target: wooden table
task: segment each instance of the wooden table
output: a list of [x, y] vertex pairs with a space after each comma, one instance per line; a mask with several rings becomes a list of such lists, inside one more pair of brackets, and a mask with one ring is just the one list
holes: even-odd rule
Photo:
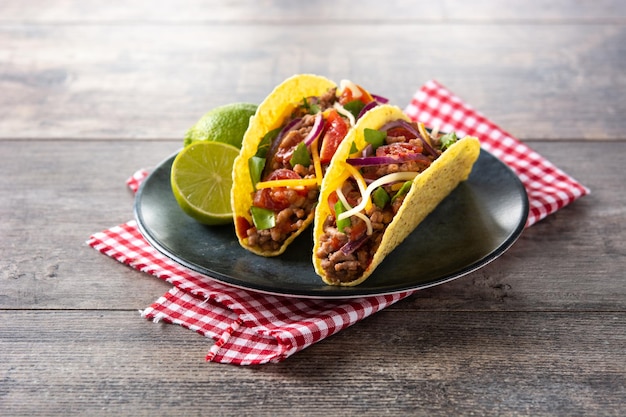
[[[574, 415], [617, 416], [626, 414], [626, 205], [624, 156], [626, 151], [626, 6], [624, 2], [530, 1], [502, 2], [432, 1], [296, 2], [164, 1], [26, 0], [0, 3], [0, 405], [0, 415], [186, 415], [427, 415]], [[319, 73], [335, 80], [350, 78], [404, 106], [422, 83], [433, 77], [592, 190], [590, 194], [530, 228], [506, 254], [488, 266], [458, 280], [420, 292], [279, 364], [239, 367], [203, 362], [212, 341], [177, 326], [151, 323], [137, 314], [170, 288], [168, 284], [102, 256], [84, 243], [90, 234], [132, 219], [133, 199], [124, 182], [137, 168], [152, 167], [181, 146], [183, 133], [206, 111], [220, 104], [240, 101], [259, 102], [280, 80], [300, 72]]]

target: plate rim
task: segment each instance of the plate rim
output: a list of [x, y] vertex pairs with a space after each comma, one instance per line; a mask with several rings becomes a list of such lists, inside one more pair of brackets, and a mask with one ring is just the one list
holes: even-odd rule
[[158, 252], [173, 261], [211, 280], [227, 286], [262, 294], [295, 298], [322, 299], [350, 299], [377, 296], [385, 296], [417, 291], [440, 285], [460, 278], [484, 267], [501, 256], [519, 239], [525, 227], [529, 213], [530, 206], [526, 189], [520, 179], [510, 167], [490, 152], [481, 147], [480, 153], [485, 154], [497, 161], [513, 177], [516, 184], [516, 188], [520, 193], [522, 214], [516, 227], [509, 233], [508, 237], [498, 244], [496, 248], [486, 255], [455, 272], [445, 274], [440, 277], [424, 283], [409, 283], [403, 286], [396, 285], [388, 290], [367, 289], [357, 286], [321, 286], [324, 290], [287, 291], [258, 284], [247, 282], [186, 260], [184, 257], [171, 252], [165, 245], [152, 235], [150, 228], [145, 224], [141, 206], [144, 190], [158, 171], [166, 165], [171, 163], [180, 150], [170, 155], [155, 166], [141, 183], [135, 195], [133, 210], [138, 229], [144, 239]]

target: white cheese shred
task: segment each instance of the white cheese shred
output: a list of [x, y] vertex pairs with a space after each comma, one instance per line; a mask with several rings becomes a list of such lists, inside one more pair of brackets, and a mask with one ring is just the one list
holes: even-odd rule
[[413, 172], [398, 172], [396, 173], [388, 174], [372, 182], [362, 194], [361, 202], [356, 206], [338, 215], [336, 219], [342, 220], [351, 216], [355, 215], [365, 209], [368, 201], [369, 201], [371, 194], [375, 189], [381, 186], [392, 182], [413, 180], [419, 173]]
[[357, 123], [356, 122], [354, 115], [344, 108], [339, 102], [335, 102], [333, 107], [342, 115], [348, 118], [350, 122], [350, 125], [353, 126]]

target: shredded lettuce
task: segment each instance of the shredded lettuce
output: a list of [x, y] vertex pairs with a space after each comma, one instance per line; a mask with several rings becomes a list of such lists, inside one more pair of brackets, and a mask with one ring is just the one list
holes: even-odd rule
[[267, 153], [272, 143], [276, 138], [282, 129], [282, 127], [274, 129], [265, 134], [258, 147], [255, 156], [262, 158], [266, 158]]
[[293, 168], [298, 164], [302, 165], [306, 167], [309, 167], [311, 163], [311, 155], [310, 155], [306, 145], [303, 141], [298, 144], [295, 149], [289, 162]]
[[302, 101], [303, 102], [301, 106], [302, 107], [310, 114], [316, 114], [320, 112], [321, 110], [319, 106], [317, 104], [313, 103], [309, 103], [309, 101], [305, 96]]
[[458, 140], [457, 136], [455, 132], [451, 132], [444, 135], [439, 138], [441, 145], [441, 149], [442, 151], [448, 148], [454, 144]]
[[361, 100], [353, 100], [343, 105], [344, 109], [345, 109], [351, 113], [355, 118], [356, 119], [365, 105]]
[[250, 177], [253, 185], [254, 186], [261, 180], [261, 176], [265, 166], [266, 160], [265, 158], [261, 158], [257, 156], [252, 156], [248, 161], [248, 165], [250, 173]]

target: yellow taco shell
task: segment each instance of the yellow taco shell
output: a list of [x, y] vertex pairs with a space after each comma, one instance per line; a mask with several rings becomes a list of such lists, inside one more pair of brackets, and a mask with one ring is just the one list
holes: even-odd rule
[[315, 270], [325, 283], [330, 285], [355, 286], [366, 280], [389, 253], [393, 251], [461, 182], [467, 179], [480, 152], [480, 144], [477, 138], [468, 136], [459, 140], [444, 152], [425, 170], [414, 178], [412, 186], [401, 207], [383, 234], [382, 241], [369, 266], [359, 278], [350, 282], [334, 283], [327, 279], [321, 265], [323, 260], [316, 256], [324, 232], [323, 225], [331, 211], [327, 202], [330, 195], [345, 179], [345, 161], [349, 156], [353, 141], [359, 150], [366, 146], [363, 132], [365, 128], [378, 129], [390, 121], [401, 119], [411, 121], [399, 107], [384, 105], [375, 108], [366, 113], [349, 133], [337, 150], [322, 182], [319, 200], [315, 215], [313, 261]]
[[[266, 133], [281, 126], [285, 118], [290, 115], [301, 102], [304, 97], [319, 96], [325, 93], [328, 89], [336, 87], [335, 83], [325, 77], [309, 74], [302, 74], [288, 78], [274, 89], [258, 107], [255, 115], [251, 117], [249, 126], [244, 136], [240, 153], [234, 162], [233, 173], [233, 186], [231, 192], [231, 204], [235, 221], [235, 228], [241, 227], [237, 219], [243, 217], [252, 225], [252, 219], [249, 210], [252, 205], [254, 188], [250, 178], [248, 160], [256, 154], [258, 146]], [[314, 216], [313, 210], [299, 230], [294, 233], [275, 251], [261, 251], [258, 247], [249, 246], [246, 237], [240, 237], [245, 231], [236, 230], [238, 239], [242, 247], [259, 255], [269, 257], [282, 254], [291, 242], [312, 223]]]

